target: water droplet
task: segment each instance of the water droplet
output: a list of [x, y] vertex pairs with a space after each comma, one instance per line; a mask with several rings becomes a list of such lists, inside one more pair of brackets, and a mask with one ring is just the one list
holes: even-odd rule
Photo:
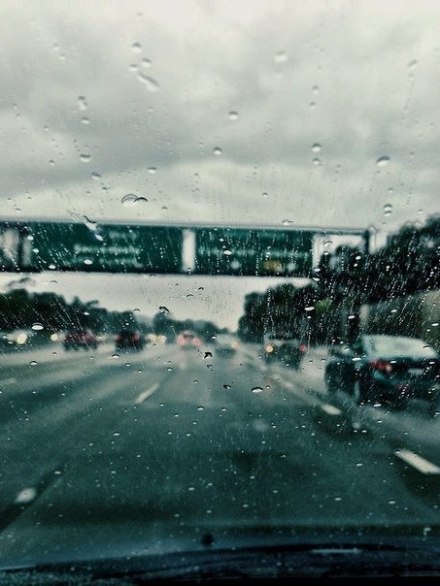
[[96, 172], [93, 172], [91, 175], [91, 176], [93, 179], [98, 180], [102, 178], [100, 174]]
[[317, 85], [313, 85], [312, 88], [312, 92], [315, 96], [316, 95], [319, 93], [319, 86]]
[[163, 313], [168, 314], [170, 313], [170, 310], [165, 306], [159, 306], [159, 311]]
[[316, 106], [316, 102], [312, 101], [309, 104], [309, 108], [312, 109], [314, 109]]
[[259, 393], [263, 392], [263, 388], [258, 386], [256, 386], [251, 389], [253, 393]]
[[88, 106], [87, 103], [86, 98], [83, 96], [79, 96], [78, 99], [78, 108], [81, 110], [86, 110]]
[[268, 193], [267, 192], [263, 192], [262, 194], [263, 198], [268, 198]]
[[121, 200], [122, 205], [125, 207], [131, 207], [135, 205], [136, 205], [138, 198], [139, 197], [132, 193], [128, 193], [130, 194], [125, 195]]
[[90, 259], [86, 259], [83, 261], [85, 265], [89, 265], [93, 264], [93, 261]]
[[390, 158], [387, 156], [381, 156], [376, 160], [376, 164], [380, 167], [382, 167], [386, 166], [390, 162]]
[[409, 69], [413, 69], [418, 65], [418, 61], [416, 60], [412, 60], [412, 61], [408, 63], [408, 67]]
[[230, 389], [231, 389], [231, 385], [227, 384], [223, 384], [223, 388], [227, 390]]
[[91, 158], [91, 154], [87, 153], [81, 153], [79, 159], [83, 162], [90, 162]]
[[238, 119], [238, 112], [233, 110], [231, 110], [228, 115], [229, 119], [234, 121]]
[[83, 117], [82, 116], [81, 123], [85, 125], [89, 125], [90, 123], [90, 119], [87, 117]]
[[138, 53], [140, 53], [142, 50], [142, 46], [139, 42], [135, 42], [132, 44], [132, 48], [133, 52]]
[[288, 56], [286, 52], [282, 51], [280, 51], [276, 53], [274, 57], [275, 62], [279, 63], [283, 63], [287, 61], [288, 60]]
[[317, 143], [314, 143], [311, 148], [312, 152], [317, 153], [321, 152], [322, 148], [321, 144]]
[[195, 491], [195, 487], [191, 486], [189, 488], [188, 486], [188, 491], [191, 492]]
[[282, 225], [286, 226], [294, 224], [292, 223], [294, 222], [288, 219], [283, 219], [282, 221]]
[[437, 327], [439, 326], [439, 322], [437, 321], [433, 322], [431, 324], [432, 327]]
[[213, 355], [212, 352], [208, 351], [206, 351], [204, 355], [204, 359], [208, 358], [212, 358]]
[[197, 411], [204, 411], [204, 407], [202, 406], [198, 406], [197, 409]]
[[49, 159], [49, 164], [52, 166], [56, 165], [55, 164], [54, 160], [52, 158], [50, 161]]
[[157, 172], [157, 168], [155, 167], [150, 167], [147, 169], [148, 173], [153, 174], [155, 174]]
[[314, 310], [316, 308], [313, 306], [307, 306], [306, 308], [305, 306], [305, 311], [308, 312], [310, 312]]
[[31, 360], [29, 364], [32, 366], [34, 366], [38, 365], [38, 362], [34, 360], [32, 362]]
[[139, 71], [137, 76], [138, 80], [146, 86], [147, 90], [154, 93], [155, 92], [159, 91], [159, 85], [156, 80], [149, 76], [148, 76], [141, 71]]
[[223, 252], [224, 255], [226, 256], [230, 256], [234, 253], [231, 250], [227, 249], [226, 248]]
[[26, 488], [20, 491], [17, 495], [14, 501], [14, 504], [19, 504], [21, 505], [26, 504], [33, 501], [37, 496], [37, 492], [35, 488], [31, 487], [30, 488]]
[[112, 353], [112, 358], [115, 359], [119, 359], [120, 355], [119, 357], [119, 354], [114, 353], [113, 355]]
[[223, 151], [222, 150], [220, 147], [215, 147], [213, 150], [214, 154], [217, 156], [221, 156]]
[[312, 162], [314, 166], [321, 166], [322, 164], [321, 160], [318, 158], [314, 158]]
[[41, 323], [37, 322], [34, 322], [32, 326], [32, 330], [39, 331], [44, 329], [44, 327]]
[[387, 217], [391, 216], [393, 211], [393, 206], [390, 204], [385, 204], [383, 208], [384, 216]]

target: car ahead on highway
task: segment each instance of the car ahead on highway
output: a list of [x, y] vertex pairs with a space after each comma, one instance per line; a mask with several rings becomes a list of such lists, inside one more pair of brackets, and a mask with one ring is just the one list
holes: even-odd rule
[[91, 330], [87, 329], [77, 329], [69, 331], [65, 334], [63, 342], [63, 346], [66, 351], [83, 349], [87, 350], [91, 349], [96, 350], [98, 346], [98, 341], [97, 337]]
[[434, 414], [440, 409], [440, 361], [437, 352], [423, 340], [409, 337], [386, 335], [361, 335], [353, 345], [333, 347], [330, 351], [330, 356], [325, 369], [325, 379], [327, 387], [330, 392], [341, 390], [351, 395], [358, 403], [373, 402], [383, 402], [403, 408], [411, 399], [420, 399], [427, 402], [430, 411]]
[[178, 335], [176, 340], [179, 347], [184, 350], [193, 349], [200, 349], [202, 342], [199, 336], [194, 332], [190, 330], [185, 330]]
[[130, 350], [139, 351], [144, 348], [144, 339], [143, 335], [135, 330], [127, 329], [122, 329], [116, 334], [115, 339], [115, 347], [116, 351]]
[[215, 340], [215, 346], [214, 346], [216, 353], [217, 353], [223, 356], [233, 356], [236, 352], [238, 348], [238, 342], [235, 336], [228, 334], [218, 334]]
[[297, 369], [299, 368], [302, 359], [309, 346], [299, 339], [284, 333], [276, 333], [274, 334], [268, 334], [264, 337], [263, 346], [263, 356], [265, 361], [269, 363], [276, 361], [281, 361], [290, 366]]

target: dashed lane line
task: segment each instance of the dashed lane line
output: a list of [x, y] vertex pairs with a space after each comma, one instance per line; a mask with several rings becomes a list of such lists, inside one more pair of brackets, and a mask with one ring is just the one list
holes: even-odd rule
[[158, 389], [160, 385], [156, 383], [148, 389], [144, 391], [138, 396], [134, 402], [135, 405], [140, 405]]
[[440, 475], [440, 467], [436, 465], [417, 454], [409, 450], [403, 449], [395, 451], [395, 455], [402, 460], [416, 469], [423, 474], [428, 475]]

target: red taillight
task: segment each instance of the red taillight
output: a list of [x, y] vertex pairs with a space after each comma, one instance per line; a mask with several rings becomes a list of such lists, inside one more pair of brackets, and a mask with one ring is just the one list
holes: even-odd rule
[[383, 360], [377, 359], [379, 360], [374, 360], [369, 363], [370, 367], [380, 372], [384, 373], [389, 374], [393, 371], [393, 366], [388, 362]]
[[300, 344], [299, 348], [302, 353], [303, 353], [307, 351], [307, 346], [304, 344]]

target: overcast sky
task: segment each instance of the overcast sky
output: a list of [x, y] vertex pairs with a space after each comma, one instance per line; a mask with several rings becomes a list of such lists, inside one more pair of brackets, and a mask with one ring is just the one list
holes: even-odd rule
[[[1, 40], [0, 97], [0, 210], [2, 218], [48, 218], [108, 220], [281, 225], [286, 219], [299, 226], [370, 227], [387, 233], [408, 221], [421, 221], [439, 209], [440, 2], [430, 2], [243, 1], [62, 2], [22, 2], [3, 0], [0, 4], [0, 36]], [[267, 280], [211, 279], [42, 275], [36, 278], [33, 290], [52, 289], [65, 294], [99, 299], [104, 306], [122, 309], [138, 307], [147, 314], [153, 314], [165, 295], [176, 317], [210, 317], [233, 328], [240, 315], [245, 291], [266, 289]], [[121, 201], [130, 192], [146, 199], [127, 207]], [[11, 277], [3, 276], [0, 283], [3, 288]]]

